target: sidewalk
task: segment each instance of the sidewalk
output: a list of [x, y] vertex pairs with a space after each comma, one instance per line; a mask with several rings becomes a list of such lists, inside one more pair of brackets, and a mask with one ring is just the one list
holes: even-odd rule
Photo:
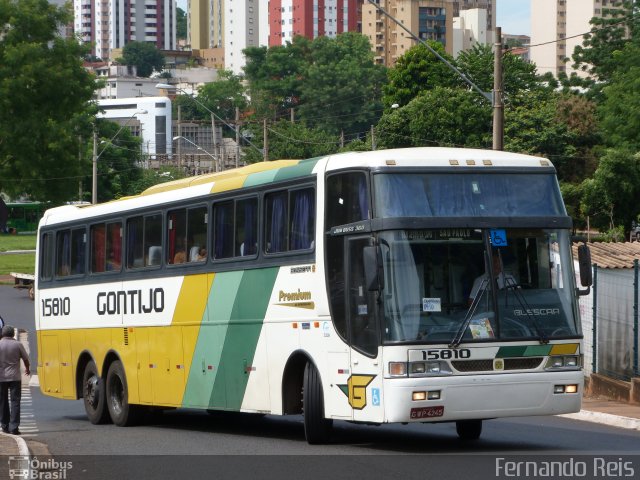
[[604, 424], [620, 428], [640, 431], [640, 405], [620, 402], [611, 400], [601, 397], [584, 397], [581, 411], [573, 414], [559, 415], [563, 417], [590, 422]]

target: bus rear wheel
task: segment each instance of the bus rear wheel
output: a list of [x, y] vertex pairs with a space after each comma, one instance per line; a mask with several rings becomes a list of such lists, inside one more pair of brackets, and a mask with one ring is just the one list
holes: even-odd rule
[[128, 390], [125, 372], [122, 363], [117, 360], [110, 365], [107, 375], [106, 382], [106, 401], [110, 417], [114, 424], [118, 426], [129, 426], [138, 422], [141, 411], [139, 406], [134, 405], [130, 405], [128, 399]]
[[100, 424], [107, 423], [109, 419], [109, 413], [106, 406], [106, 400], [103, 381], [98, 374], [95, 362], [92, 360], [86, 364], [83, 375], [82, 388], [83, 402], [87, 416], [92, 424]]
[[305, 433], [306, 439], [309, 444], [318, 444], [327, 443], [330, 437], [333, 421], [324, 417], [324, 401], [322, 385], [319, 374], [315, 366], [311, 363], [307, 363], [304, 371], [303, 388], [303, 412]]
[[462, 421], [456, 421], [456, 430], [458, 435], [461, 440], [469, 441], [470, 440], [477, 440], [481, 436], [482, 428], [482, 420], [466, 420]]

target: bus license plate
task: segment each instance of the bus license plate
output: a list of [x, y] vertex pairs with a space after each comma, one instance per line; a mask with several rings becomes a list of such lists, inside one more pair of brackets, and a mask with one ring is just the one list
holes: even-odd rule
[[410, 412], [410, 417], [413, 419], [430, 418], [443, 416], [444, 412], [444, 406], [431, 406], [433, 407], [412, 408]]

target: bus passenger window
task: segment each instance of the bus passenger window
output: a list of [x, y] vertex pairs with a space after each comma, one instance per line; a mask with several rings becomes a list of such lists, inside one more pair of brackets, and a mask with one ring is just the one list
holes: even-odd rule
[[290, 198], [290, 241], [289, 250], [295, 250], [308, 249], [313, 247], [315, 228], [315, 211], [314, 190], [310, 188], [300, 190], [292, 191]]
[[251, 198], [238, 201], [236, 205], [235, 234], [236, 256], [246, 256], [255, 255], [257, 251], [257, 198]]
[[268, 195], [266, 198], [266, 217], [265, 221], [266, 237], [266, 247], [265, 249], [267, 253], [275, 253], [287, 251], [287, 213], [288, 203], [287, 192], [283, 191]]
[[214, 259], [218, 259], [229, 258], [233, 256], [234, 246], [233, 239], [234, 233], [233, 229], [234, 213], [234, 201], [228, 201], [215, 204], [213, 210], [214, 223], [213, 240], [213, 245]]

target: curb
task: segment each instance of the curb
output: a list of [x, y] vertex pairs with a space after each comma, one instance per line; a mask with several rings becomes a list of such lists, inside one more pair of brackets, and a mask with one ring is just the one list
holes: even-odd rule
[[640, 419], [615, 415], [587, 410], [582, 410], [577, 413], [558, 415], [560, 417], [589, 422], [603, 424], [615, 427], [640, 431]]
[[0, 432], [0, 435], [6, 438], [11, 438], [15, 440], [17, 444], [18, 450], [18, 454], [21, 456], [30, 456], [30, 452], [27, 445], [25, 440], [22, 437], [14, 435], [7, 434]]

